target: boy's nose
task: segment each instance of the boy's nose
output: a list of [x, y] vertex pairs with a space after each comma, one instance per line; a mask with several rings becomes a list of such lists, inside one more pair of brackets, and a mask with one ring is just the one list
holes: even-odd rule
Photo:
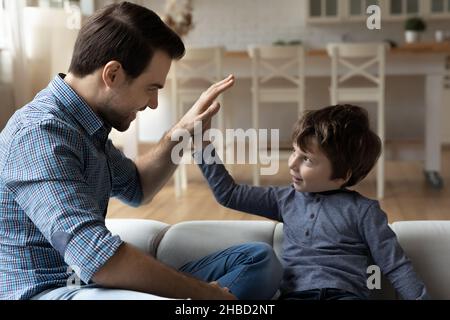
[[291, 156], [288, 161], [288, 164], [289, 168], [293, 170], [293, 171], [297, 171], [298, 169], [298, 157], [292, 156]]

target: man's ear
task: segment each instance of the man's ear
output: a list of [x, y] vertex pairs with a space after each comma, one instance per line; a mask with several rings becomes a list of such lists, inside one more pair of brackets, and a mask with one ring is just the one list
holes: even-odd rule
[[120, 62], [116, 61], [110, 61], [103, 67], [102, 78], [103, 81], [106, 87], [113, 88], [119, 86], [124, 82], [125, 78], [125, 74], [122, 66]]

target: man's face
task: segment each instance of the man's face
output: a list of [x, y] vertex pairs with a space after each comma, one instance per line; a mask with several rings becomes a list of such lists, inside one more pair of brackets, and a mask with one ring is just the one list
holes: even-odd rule
[[99, 108], [99, 112], [104, 121], [111, 125], [115, 129], [122, 132], [127, 130], [130, 126], [131, 122], [135, 120], [138, 112], [143, 111], [148, 107], [152, 109], [156, 109], [158, 105], [158, 91], [163, 88], [171, 65], [171, 58], [164, 52], [160, 51], [156, 51], [150, 63], [142, 74], [138, 77], [130, 81], [126, 77], [123, 69], [120, 70], [123, 74], [118, 75], [116, 83], [109, 87], [106, 102]]
[[337, 179], [331, 180], [332, 172], [332, 166], [330, 161], [324, 153], [320, 149], [316, 138], [310, 138], [308, 151], [303, 151], [294, 143], [294, 149], [292, 154], [289, 159], [289, 166], [294, 188], [300, 192], [311, 192], [316, 193], [340, 189], [345, 182], [345, 179]]

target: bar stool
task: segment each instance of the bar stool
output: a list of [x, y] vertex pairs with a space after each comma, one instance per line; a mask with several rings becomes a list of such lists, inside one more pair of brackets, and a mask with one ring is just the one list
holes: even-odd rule
[[[299, 117], [305, 110], [305, 78], [304, 74], [305, 64], [305, 51], [303, 46], [299, 45], [293, 46], [250, 46], [248, 50], [252, 63], [252, 124], [254, 129], [259, 130], [260, 112], [260, 104], [265, 103], [296, 103]], [[256, 164], [253, 168], [253, 184], [257, 186], [260, 185], [260, 158], [258, 154]], [[287, 159], [290, 154], [281, 152], [277, 161], [281, 159]], [[272, 83], [282, 80], [287, 84], [283, 86], [277, 85]]]
[[[186, 105], [191, 106], [209, 86], [223, 78], [223, 63], [224, 47], [206, 47], [204, 48], [187, 48], [185, 56], [181, 60], [174, 63], [171, 70], [172, 84], [172, 100], [174, 121], [178, 121], [184, 113]], [[186, 163], [191, 163], [191, 154], [185, 154], [174, 176], [175, 182], [175, 193], [177, 197], [181, 195], [183, 191], [187, 189], [187, 180]], [[217, 126], [223, 133], [225, 130], [225, 108], [221, 108], [217, 116]], [[219, 103], [223, 106], [223, 98], [221, 94], [218, 99]]]
[[[361, 102], [377, 102], [378, 134], [382, 143], [382, 153], [378, 161], [377, 168], [377, 196], [380, 200], [384, 197], [385, 181], [385, 153], [384, 149], [385, 143], [385, 77], [386, 53], [388, 49], [388, 45], [384, 43], [336, 43], [327, 45], [327, 50], [332, 62], [331, 73], [331, 85], [330, 90], [331, 104]], [[361, 87], [354, 87], [343, 83], [356, 77], [361, 77], [371, 82], [376, 85]], [[340, 72], [342, 68], [346, 72]]]

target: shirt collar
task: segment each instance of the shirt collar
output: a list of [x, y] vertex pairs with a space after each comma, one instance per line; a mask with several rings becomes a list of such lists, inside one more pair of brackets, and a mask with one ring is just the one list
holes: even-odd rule
[[67, 112], [71, 114], [82, 125], [89, 135], [93, 135], [103, 128], [107, 131], [109, 131], [107, 127], [99, 116], [95, 114], [91, 107], [64, 81], [66, 74], [58, 74], [52, 81], [49, 86], [52, 92], [65, 108]]
[[[312, 198], [313, 199], [318, 197], [325, 196], [333, 195], [343, 193], [348, 193], [353, 192], [350, 190], [345, 188], [341, 188], [341, 189], [332, 190], [320, 192], [301, 192], [302, 194], [308, 198]], [[292, 185], [291, 187], [295, 190], [295, 187]]]

